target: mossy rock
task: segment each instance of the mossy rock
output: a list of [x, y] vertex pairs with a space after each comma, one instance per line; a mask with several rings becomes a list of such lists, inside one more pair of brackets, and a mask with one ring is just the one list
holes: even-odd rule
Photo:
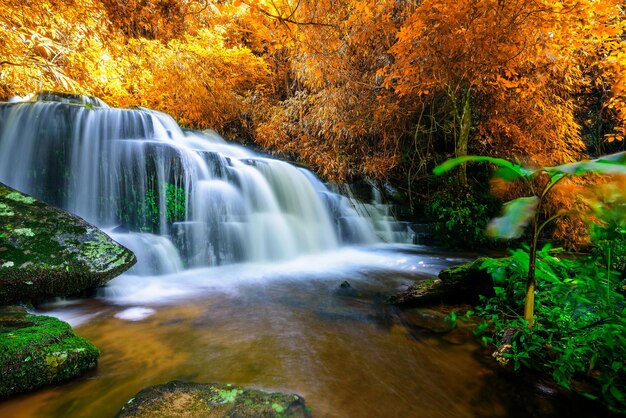
[[278, 393], [271, 393], [230, 384], [210, 383], [205, 384], [191, 382], [173, 381], [168, 383], [149, 387], [142, 390], [134, 397], [128, 401], [116, 416], [120, 418], [149, 418], [170, 417], [174, 418], [185, 417], [193, 418], [208, 417], [236, 417], [240, 418], [253, 417], [311, 417], [310, 413], [303, 398], [294, 394]]
[[114, 241], [101, 231], [78, 217], [44, 203], [0, 183], [0, 305], [23, 302], [36, 302], [51, 297], [69, 295], [102, 285], [131, 267], [136, 261], [134, 254]]
[[85, 339], [75, 334], [69, 324], [52, 317], [32, 315], [18, 308], [4, 307], [0, 312], [0, 376], [0, 398], [6, 397], [72, 378], [96, 366], [99, 355], [98, 349]]
[[429, 305], [440, 303], [476, 303], [480, 295], [489, 297], [494, 295], [493, 282], [490, 274], [480, 267], [486, 259], [482, 257], [471, 262], [452, 267], [441, 271], [437, 278], [422, 280], [415, 282], [406, 290], [390, 298], [391, 303], [404, 307], [413, 307]]

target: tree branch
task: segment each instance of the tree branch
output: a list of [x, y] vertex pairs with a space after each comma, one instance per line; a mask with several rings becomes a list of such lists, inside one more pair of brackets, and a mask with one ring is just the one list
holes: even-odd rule
[[8, 65], [17, 66], [25, 66], [25, 64], [20, 63], [16, 63], [8, 61], [0, 61], [0, 66]]

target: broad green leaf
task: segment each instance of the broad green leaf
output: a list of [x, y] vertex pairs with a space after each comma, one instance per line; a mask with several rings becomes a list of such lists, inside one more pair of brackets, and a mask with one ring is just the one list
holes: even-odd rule
[[560, 174], [568, 174], [579, 175], [590, 172], [602, 174], [626, 174], [626, 152], [617, 153], [605, 156], [592, 160], [576, 162], [552, 167], [547, 167], [543, 170], [553, 176]]
[[467, 162], [489, 162], [505, 169], [505, 171], [498, 170], [495, 174], [500, 173], [500, 176], [506, 180], [513, 180], [518, 178], [529, 177], [533, 175], [536, 171], [525, 168], [506, 160], [498, 158], [485, 156], [463, 156], [448, 160], [434, 168], [432, 172], [436, 175], [440, 175], [458, 166]]
[[503, 166], [494, 172], [494, 177], [507, 181], [511, 182], [516, 180], [520, 178], [520, 176], [518, 172], [508, 167]]
[[503, 216], [493, 219], [487, 227], [487, 234], [493, 237], [508, 239], [519, 238], [535, 213], [539, 200], [536, 196], [519, 198], [508, 202], [504, 205]]

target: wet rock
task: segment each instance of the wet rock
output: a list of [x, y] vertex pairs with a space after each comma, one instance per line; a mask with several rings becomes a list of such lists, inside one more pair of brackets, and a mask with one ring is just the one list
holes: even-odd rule
[[190, 382], [173, 381], [168, 383], [149, 387], [142, 390], [125, 404], [117, 414], [118, 418], [198, 417], [311, 417], [310, 413], [303, 398], [297, 395], [282, 393], [270, 393], [229, 384], [210, 383], [206, 384]]
[[43, 91], [38, 94], [36, 98], [37, 101], [47, 101], [64, 103], [92, 107], [109, 107], [102, 100], [92, 96], [68, 93], [49, 91]]
[[406, 290], [390, 298], [391, 303], [404, 307], [414, 307], [442, 303], [476, 303], [480, 294], [488, 297], [494, 295], [492, 277], [485, 271], [480, 268], [485, 259], [481, 257], [472, 262], [452, 267], [439, 272], [438, 278], [421, 280], [414, 283]]
[[55, 318], [29, 314], [19, 307], [5, 307], [0, 310], [0, 376], [0, 398], [32, 390], [42, 386], [72, 378], [96, 366], [99, 353], [98, 349], [85, 339], [76, 335], [68, 324]]
[[44, 203], [0, 183], [0, 305], [23, 302], [35, 302], [55, 296], [65, 296], [102, 285], [131, 267], [136, 261], [134, 254], [114, 241], [105, 234], [78, 217]]
[[504, 367], [508, 366], [510, 362], [510, 358], [508, 356], [512, 350], [512, 346], [517, 330], [513, 328], [506, 328], [503, 334], [501, 341], [496, 350], [492, 353], [492, 357], [497, 361], [500, 366]]
[[338, 297], [344, 299], [349, 299], [358, 298], [361, 296], [360, 292], [356, 289], [347, 281], [343, 281], [340, 285], [333, 290], [333, 294]]
[[450, 317], [450, 315], [436, 310], [424, 308], [415, 308], [404, 311], [404, 316], [409, 323], [420, 328], [423, 328], [435, 333], [446, 333], [452, 330], [456, 327], [456, 323]]

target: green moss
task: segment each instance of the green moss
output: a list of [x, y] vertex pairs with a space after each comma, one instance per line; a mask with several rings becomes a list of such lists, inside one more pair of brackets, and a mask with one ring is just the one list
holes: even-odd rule
[[283, 406], [277, 403], [274, 403], [271, 405], [273, 410], [278, 414], [282, 414], [285, 410]]
[[18, 228], [13, 230], [13, 233], [19, 235], [27, 237], [34, 237], [35, 235], [31, 228]]
[[0, 184], [0, 204], [5, 206], [4, 212], [9, 211], [14, 213], [9, 222], [0, 222], [0, 300], [0, 304], [23, 302], [34, 302], [54, 296], [63, 296], [99, 286], [131, 267], [136, 261], [132, 253], [112, 240], [107, 235], [75, 216], [29, 197]]
[[29, 196], [27, 196], [18, 192], [11, 192], [7, 194], [6, 193], [5, 198], [18, 202], [21, 202], [27, 204], [31, 204], [37, 201], [33, 198]]
[[243, 390], [234, 389], [226, 390], [218, 389], [217, 393], [221, 401], [228, 403], [230, 403], [234, 402], [236, 398], [239, 394], [243, 393]]
[[9, 207], [9, 206], [3, 203], [0, 203], [0, 216], [14, 216], [15, 214]]
[[205, 384], [186, 382], [174, 381], [163, 385], [159, 385], [147, 388], [141, 391], [126, 404], [118, 414], [118, 417], [181, 417], [186, 416], [235, 417], [310, 417], [310, 410], [306, 408], [304, 399], [296, 395], [281, 393], [270, 393], [258, 390], [239, 387], [231, 384], [227, 385], [215, 383]]
[[98, 349], [82, 337], [75, 335], [69, 324], [52, 317], [14, 313], [8, 314], [0, 314], [0, 370], [2, 377], [0, 381], [0, 397], [5, 397], [71, 378], [76, 376], [87, 370], [96, 366], [99, 353]]

